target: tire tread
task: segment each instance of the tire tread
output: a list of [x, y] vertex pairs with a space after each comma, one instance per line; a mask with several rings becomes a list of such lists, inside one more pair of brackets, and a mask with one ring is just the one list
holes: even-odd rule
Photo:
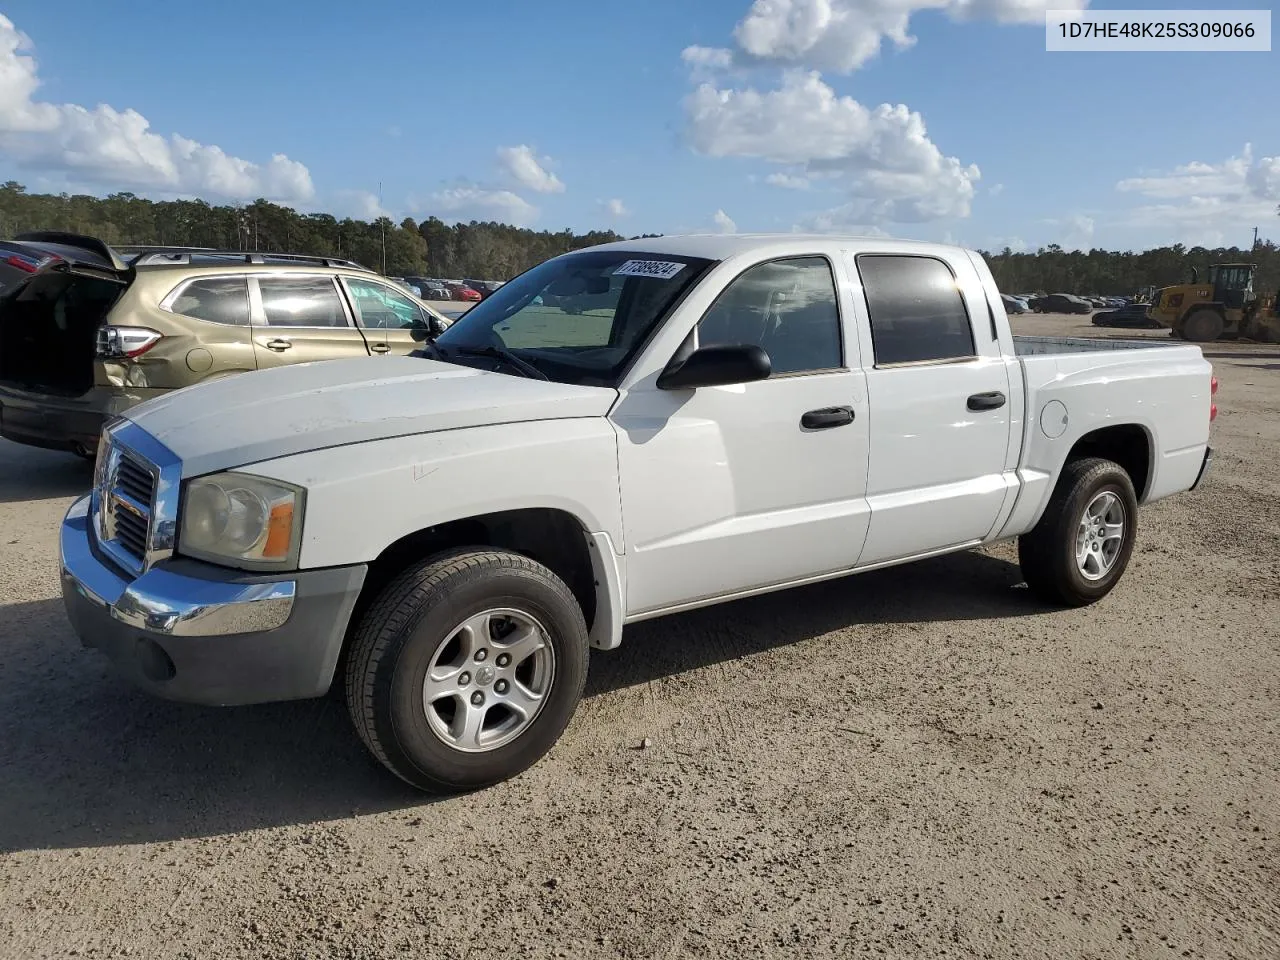
[[[411, 565], [389, 582], [365, 612], [351, 640], [351, 652], [345, 678], [347, 704], [352, 721], [361, 740], [378, 761], [407, 783], [422, 789], [423, 771], [415, 771], [415, 777], [407, 776], [391, 758], [377, 729], [375, 707], [376, 687], [384, 658], [393, 651], [393, 643], [422, 616], [439, 587], [446, 582], [498, 566], [509, 571], [527, 573], [557, 590], [565, 601], [577, 609], [578, 604], [569, 588], [545, 566], [521, 554], [484, 548], [469, 547], [454, 549]], [[449, 784], [437, 782], [428, 789], [446, 790]], [[585, 670], [581, 686], [585, 688]], [[574, 698], [581, 697], [581, 687]]]

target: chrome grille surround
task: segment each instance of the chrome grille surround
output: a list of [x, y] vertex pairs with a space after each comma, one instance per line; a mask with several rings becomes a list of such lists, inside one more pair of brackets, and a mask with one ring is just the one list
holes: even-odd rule
[[132, 421], [119, 421], [105, 427], [100, 442], [102, 446], [95, 474], [90, 506], [92, 528], [99, 548], [112, 563], [128, 574], [138, 576], [174, 553], [178, 503], [181, 477], [181, 461], [175, 454]]

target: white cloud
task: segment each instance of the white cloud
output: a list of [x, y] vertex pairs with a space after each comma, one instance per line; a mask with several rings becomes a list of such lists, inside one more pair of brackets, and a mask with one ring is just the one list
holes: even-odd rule
[[781, 88], [763, 93], [753, 89], [720, 89], [703, 82], [685, 101], [689, 140], [696, 151], [712, 157], [751, 157], [802, 168], [806, 175], [836, 179], [856, 201], [852, 209], [832, 213], [842, 220], [868, 224], [887, 222], [915, 222], [968, 215], [980, 172], [977, 167], [944, 155], [928, 137], [922, 117], [903, 105], [868, 108], [848, 96], [839, 97], [815, 72], [786, 71]]
[[459, 221], [497, 221], [519, 226], [528, 226], [535, 221], [539, 213], [538, 209], [513, 192], [465, 184], [438, 191], [422, 202], [412, 205], [427, 215], [435, 215], [444, 220]]
[[745, 17], [734, 28], [735, 51], [716, 48], [692, 47], [683, 52], [685, 61], [697, 67], [728, 67], [731, 63], [752, 64], [771, 63], [802, 66], [845, 73], [855, 70], [876, 56], [886, 40], [902, 50], [917, 42], [909, 32], [910, 17], [921, 10], [944, 10], [955, 20], [990, 19], [1002, 23], [1043, 24], [1046, 9], [1084, 9], [1089, 0], [755, 0]]
[[114, 188], [133, 187], [169, 193], [212, 195], [234, 199], [266, 198], [291, 202], [306, 202], [315, 194], [308, 168], [280, 153], [262, 165], [226, 154], [220, 147], [200, 143], [177, 134], [165, 136], [152, 132], [146, 118], [132, 109], [118, 110], [102, 103], [92, 109], [72, 104], [57, 104], [36, 100], [39, 78], [29, 39], [6, 17], [0, 13], [0, 154], [22, 167], [65, 175], [77, 181]]
[[605, 214], [612, 218], [617, 219], [629, 216], [631, 211], [627, 208], [622, 200], [618, 198], [612, 198], [610, 199], [597, 201], [598, 205]]
[[1134, 194], [1148, 201], [1121, 212], [1115, 219], [1115, 226], [1142, 229], [1160, 243], [1181, 242], [1190, 245], [1218, 246], [1227, 243], [1245, 244], [1251, 239], [1251, 227], [1270, 222], [1280, 201], [1280, 156], [1254, 158], [1251, 145], [1246, 144], [1240, 155], [1214, 163], [1195, 161], [1178, 166], [1166, 173], [1151, 173], [1122, 180], [1117, 185], [1118, 192]]
[[1065, 249], [1072, 250], [1086, 250], [1091, 247], [1096, 225], [1094, 218], [1081, 214], [1074, 214], [1063, 218], [1047, 219], [1043, 223], [1057, 228], [1058, 243]]
[[988, 194], [993, 197], [1000, 195], [1004, 189], [1004, 183], [995, 183], [988, 190]]
[[346, 216], [367, 221], [373, 221], [383, 217], [393, 217], [392, 212], [382, 206], [377, 195], [367, 190], [341, 190], [335, 192], [327, 204], [333, 213], [339, 217]]
[[1025, 240], [1017, 236], [1009, 237], [997, 237], [992, 239], [989, 245], [990, 250], [998, 253], [1007, 247], [1011, 252], [1016, 253], [1026, 252], [1028, 246]]
[[721, 209], [717, 209], [713, 215], [712, 220], [717, 233], [730, 234], [736, 233], [737, 227], [735, 221], [731, 218]]
[[765, 178], [765, 183], [787, 189], [804, 190], [810, 188], [810, 181], [807, 177], [781, 172], [774, 172]]
[[497, 151], [499, 167], [506, 176], [520, 186], [538, 193], [561, 193], [565, 191], [565, 184], [546, 168], [553, 162], [549, 157], [539, 158], [533, 148], [527, 145], [522, 144], [514, 147], [499, 147]]

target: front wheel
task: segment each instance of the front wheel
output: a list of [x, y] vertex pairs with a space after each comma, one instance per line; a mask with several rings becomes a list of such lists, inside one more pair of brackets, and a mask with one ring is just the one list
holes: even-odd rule
[[580, 607], [566, 585], [546, 567], [520, 554], [476, 548], [451, 552], [413, 566], [385, 587], [357, 626], [346, 676], [348, 706], [357, 731], [373, 755], [399, 777], [421, 790], [444, 792], [485, 787], [513, 777], [535, 763], [554, 745], [576, 709], [585, 683], [588, 657], [587, 629]]
[[1136, 537], [1137, 501], [1130, 475], [1116, 463], [1101, 458], [1085, 458], [1067, 462], [1043, 516], [1034, 529], [1019, 539], [1019, 562], [1028, 585], [1041, 600], [1073, 607], [1090, 604], [1109, 594], [1122, 575], [1131, 557]]

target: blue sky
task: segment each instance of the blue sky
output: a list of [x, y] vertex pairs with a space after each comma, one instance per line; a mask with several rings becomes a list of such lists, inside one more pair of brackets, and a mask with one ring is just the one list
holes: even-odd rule
[[[426, 3], [292, 3], [0, 2], [0, 179], [16, 179], [37, 190], [247, 199], [264, 195], [304, 209], [373, 216], [381, 180], [383, 209], [393, 216], [499, 219], [550, 229], [612, 227], [624, 233], [811, 229], [951, 240], [974, 246], [1140, 248], [1168, 243], [1248, 243], [1254, 226], [1280, 240], [1280, 127], [1276, 123], [1280, 53], [1047, 53], [1042, 10], [1085, 5], [1086, 0], [757, 0], [691, 0]], [[1091, 9], [1169, 6], [1129, 1]]]

